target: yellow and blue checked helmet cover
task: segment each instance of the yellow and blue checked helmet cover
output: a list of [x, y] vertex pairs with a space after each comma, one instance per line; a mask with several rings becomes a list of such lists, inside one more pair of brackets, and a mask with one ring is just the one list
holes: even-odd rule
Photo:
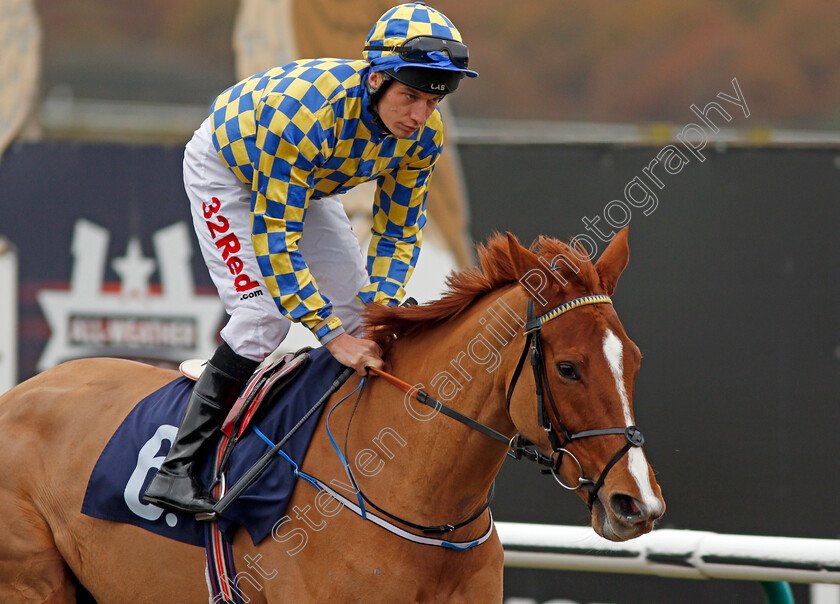
[[[374, 25], [370, 31], [365, 42], [365, 46], [401, 46], [407, 39], [417, 36], [435, 36], [447, 38], [463, 42], [460, 32], [448, 18], [440, 12], [420, 2], [398, 5], [386, 12]], [[393, 52], [386, 52], [375, 50], [363, 50], [363, 58], [369, 62], [374, 63], [377, 58], [396, 54]]]

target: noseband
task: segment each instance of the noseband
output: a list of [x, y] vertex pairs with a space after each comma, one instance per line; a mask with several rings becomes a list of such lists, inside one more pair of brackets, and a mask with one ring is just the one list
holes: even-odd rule
[[[572, 491], [585, 486], [589, 487], [588, 506], [592, 507], [610, 469], [633, 447], [642, 447], [644, 440], [643, 434], [637, 427], [596, 429], [571, 433], [562, 422], [550, 388], [540, 334], [542, 325], [566, 312], [585, 305], [598, 304], [613, 304], [607, 295], [592, 295], [568, 301], [538, 318], [535, 313], [533, 300], [529, 299], [527, 309], [527, 322], [525, 327], [526, 341], [508, 390], [507, 397], [508, 413], [510, 409], [511, 398], [526, 359], [529, 355], [535, 381], [538, 421], [545, 431], [552, 447], [552, 454], [547, 456], [535, 445], [520, 434], [515, 435], [510, 442], [511, 453], [518, 459], [524, 457], [548, 467], [543, 473], [550, 473], [561, 486]], [[566, 447], [573, 441], [585, 438], [604, 435], [625, 435], [626, 442], [605, 466], [596, 482], [585, 476], [580, 461]], [[564, 455], [568, 455], [578, 467], [579, 476], [576, 485], [567, 485], [558, 474]], [[546, 394], [556, 423], [553, 428], [545, 402]]]

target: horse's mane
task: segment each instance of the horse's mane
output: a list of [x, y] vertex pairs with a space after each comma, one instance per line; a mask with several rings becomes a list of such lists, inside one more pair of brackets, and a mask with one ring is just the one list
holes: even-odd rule
[[[401, 337], [408, 336], [456, 317], [483, 296], [507, 285], [517, 283], [522, 276], [533, 268], [544, 267], [540, 264], [516, 267], [512, 258], [510, 248], [511, 243], [519, 244], [513, 236], [494, 233], [485, 244], [477, 245], [479, 267], [472, 267], [450, 274], [446, 280], [446, 290], [440, 299], [421, 305], [406, 307], [389, 307], [381, 305], [371, 305], [367, 311], [368, 336], [384, 348], [392, 341], [394, 336]], [[555, 262], [552, 266], [566, 281], [577, 284], [587, 291], [593, 291], [599, 286], [600, 280], [594, 267], [586, 255], [580, 248], [573, 252], [570, 246], [556, 239], [541, 236], [528, 248], [532, 255], [545, 258], [547, 267], [558, 255], [571, 260], [577, 268], [577, 272], [562, 262]], [[535, 258], [521, 249], [520, 263]], [[559, 288], [560, 281], [549, 279], [553, 284]], [[581, 262], [581, 255], [587, 258]]]

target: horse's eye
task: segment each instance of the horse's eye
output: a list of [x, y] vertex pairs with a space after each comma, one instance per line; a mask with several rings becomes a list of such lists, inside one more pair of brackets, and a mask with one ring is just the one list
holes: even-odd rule
[[574, 364], [567, 362], [561, 362], [556, 364], [557, 370], [561, 377], [572, 380], [579, 380], [580, 376]]

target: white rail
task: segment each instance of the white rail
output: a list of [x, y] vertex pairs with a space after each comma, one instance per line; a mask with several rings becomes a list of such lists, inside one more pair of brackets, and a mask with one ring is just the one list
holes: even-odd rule
[[717, 578], [745, 580], [840, 584], [840, 540], [734, 535], [700, 531], [661, 529], [623, 543], [614, 543], [597, 536], [591, 528], [551, 525], [498, 522], [497, 529], [505, 550], [505, 566], [655, 575], [676, 578], [703, 579]]

